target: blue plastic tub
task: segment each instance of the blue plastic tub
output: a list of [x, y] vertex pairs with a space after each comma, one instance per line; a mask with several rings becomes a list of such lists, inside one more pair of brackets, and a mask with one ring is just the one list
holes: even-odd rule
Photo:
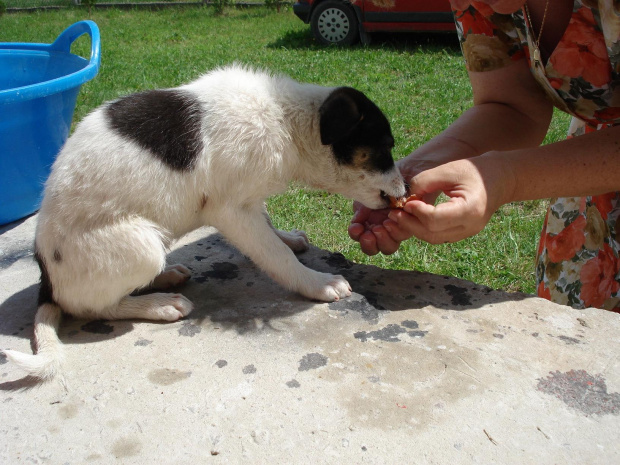
[[[70, 26], [51, 44], [11, 43], [0, 43], [0, 225], [20, 219], [38, 210], [42, 196], [44, 182], [48, 177], [52, 163], [68, 137], [77, 98], [81, 85], [97, 75], [100, 64], [100, 36], [98, 26], [93, 21], [80, 21]], [[85, 32], [91, 36], [91, 54], [88, 60], [70, 52], [72, 43]]]

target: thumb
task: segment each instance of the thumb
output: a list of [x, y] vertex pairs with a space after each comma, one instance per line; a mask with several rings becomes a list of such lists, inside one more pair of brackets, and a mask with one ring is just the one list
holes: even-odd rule
[[369, 209], [359, 202], [355, 201], [353, 204], [353, 215], [351, 223], [363, 223], [368, 220], [371, 210]]
[[458, 177], [455, 170], [450, 168], [451, 162], [422, 172], [413, 177], [410, 181], [410, 192], [421, 197], [433, 193], [449, 190], [457, 183]]

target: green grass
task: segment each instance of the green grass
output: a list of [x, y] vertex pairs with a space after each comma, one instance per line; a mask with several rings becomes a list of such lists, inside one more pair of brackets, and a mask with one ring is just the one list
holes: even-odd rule
[[[91, 17], [100, 27], [102, 39], [102, 66], [98, 76], [81, 88], [74, 121], [105, 101], [127, 93], [151, 88], [175, 86], [195, 78], [211, 68], [233, 62], [245, 63], [287, 74], [298, 80], [324, 85], [350, 85], [362, 90], [384, 110], [391, 122], [396, 141], [395, 157], [400, 158], [441, 131], [471, 104], [471, 94], [459, 48], [453, 35], [378, 36], [370, 47], [325, 48], [313, 43], [309, 29], [289, 9], [278, 13], [265, 9], [227, 10], [225, 15], [216, 15], [211, 7], [186, 7], [159, 11], [93, 10]], [[434, 246], [415, 240], [408, 241], [392, 256], [366, 257], [346, 235], [351, 213], [351, 202], [339, 196], [295, 188], [270, 200], [268, 207], [275, 225], [284, 229], [298, 228], [306, 230], [313, 243], [321, 248], [342, 253], [353, 261], [394, 269], [413, 269], [468, 279], [487, 286], [511, 291], [534, 292], [534, 264], [536, 247], [545, 209], [545, 202], [526, 202], [504, 206], [479, 235], [456, 244]], [[10, 14], [0, 17], [0, 42], [51, 42], [65, 27], [88, 16], [85, 9], [71, 8], [58, 11]], [[547, 141], [563, 139], [567, 117], [557, 114]], [[81, 37], [72, 51], [86, 57], [90, 48], [89, 38]]]

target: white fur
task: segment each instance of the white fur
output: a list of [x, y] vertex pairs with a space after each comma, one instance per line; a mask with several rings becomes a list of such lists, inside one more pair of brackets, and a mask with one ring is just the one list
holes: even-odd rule
[[[132, 291], [149, 285], [160, 288], [182, 283], [189, 278], [189, 271], [180, 265], [166, 270], [166, 254], [173, 241], [202, 225], [212, 225], [278, 283], [311, 299], [333, 301], [351, 295], [351, 289], [345, 278], [308, 269], [299, 262], [293, 252], [308, 249], [308, 239], [302, 231], [285, 232], [273, 229], [264, 209], [264, 200], [271, 195], [285, 191], [291, 181], [345, 195], [373, 208], [385, 207], [380, 191], [397, 197], [404, 194], [403, 180], [397, 168], [381, 175], [337, 163], [329, 147], [320, 144], [318, 108], [333, 89], [298, 83], [288, 78], [234, 66], [214, 71], [181, 88], [194, 94], [204, 106], [202, 125], [204, 150], [192, 171], [176, 171], [164, 166], [161, 161], [109, 128], [102, 106], [87, 116], [66, 143], [57, 160], [47, 183], [36, 230], [36, 248], [47, 267], [57, 305], [45, 304], [38, 311], [45, 316], [34, 331], [39, 353], [35, 356], [6, 351], [7, 356], [31, 374], [48, 379], [58, 372], [62, 353], [56, 330], [60, 314], [55, 307], [78, 317], [115, 319], [140, 318], [174, 321], [190, 313], [193, 305], [180, 294], [159, 293], [136, 296], [129, 295]], [[60, 254], [61, 260], [54, 260], [54, 253]]]

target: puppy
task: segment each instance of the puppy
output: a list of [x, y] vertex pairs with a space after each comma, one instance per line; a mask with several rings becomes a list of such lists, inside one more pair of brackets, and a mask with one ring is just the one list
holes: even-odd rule
[[57, 332], [62, 310], [79, 318], [177, 320], [191, 313], [193, 304], [180, 293], [131, 294], [143, 288], [166, 289], [188, 281], [191, 272], [182, 265], [166, 266], [166, 254], [174, 240], [204, 225], [213, 225], [232, 244], [281, 285], [308, 298], [330, 302], [351, 295], [351, 287], [343, 277], [314, 271], [302, 265], [293, 255], [310, 247], [304, 231], [283, 232], [272, 227], [263, 204], [267, 197], [285, 191], [292, 181], [352, 198], [373, 209], [387, 207], [387, 198], [405, 195], [405, 184], [390, 155], [394, 142], [387, 117], [364, 94], [349, 87], [325, 88], [234, 65], [212, 71], [191, 83], [172, 89], [144, 91], [106, 103], [84, 118], [61, 150], [46, 184], [36, 229], [35, 256], [42, 274], [34, 333], [37, 356], [8, 350], [4, 354], [31, 375], [46, 380], [59, 373], [63, 354]]

